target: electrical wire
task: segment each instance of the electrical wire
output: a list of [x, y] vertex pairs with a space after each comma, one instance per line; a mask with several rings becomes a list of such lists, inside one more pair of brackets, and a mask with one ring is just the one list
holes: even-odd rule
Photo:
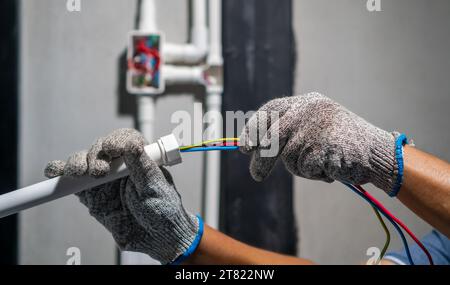
[[386, 225], [377, 208], [373, 207], [372, 208], [378, 219], [386, 235], [386, 240], [382, 250], [381, 251], [379, 259], [377, 263], [378, 263], [383, 259], [390, 244], [391, 236], [390, 237], [390, 232]]
[[187, 146], [184, 146], [180, 147], [180, 150], [184, 150], [199, 147], [207, 147], [211, 145], [209, 144], [215, 144], [212, 146], [217, 146], [217, 143], [221, 143], [221, 145], [226, 144], [232, 143], [236, 145], [239, 140], [238, 138], [219, 138], [221, 139], [217, 139], [204, 141], [200, 143]]
[[180, 152], [184, 153], [195, 152], [217, 151], [226, 151], [237, 150], [240, 148], [237, 146], [212, 146], [210, 147], [197, 147], [180, 150]]
[[401, 226], [423, 251], [427, 257], [429, 261], [430, 265], [434, 265], [434, 263], [431, 255], [426, 248], [420, 241], [404, 223], [399, 219], [393, 215], [377, 200], [369, 193], [359, 185], [354, 186], [365, 196], [375, 204], [376, 204], [378, 208], [386, 212], [397, 224]]
[[[224, 142], [226, 143], [222, 143], [218, 146], [238, 146], [238, 142]], [[216, 143], [215, 145], [217, 146]]]
[[185, 146], [180, 147], [180, 151], [183, 151], [189, 149], [200, 147], [206, 147], [210, 144], [217, 143], [225, 143], [234, 142], [237, 144], [238, 141], [239, 143], [239, 138], [221, 138], [217, 139], [204, 141], [200, 143], [191, 145]]
[[355, 193], [362, 198], [372, 205], [374, 207], [389, 220], [397, 231], [403, 243], [410, 265], [414, 265], [408, 244], [405, 236], [398, 224], [394, 221], [394, 219], [389, 215], [375, 203], [366, 196], [365, 197], [364, 193], [359, 190], [354, 186], [350, 184], [342, 182], [345, 185]]

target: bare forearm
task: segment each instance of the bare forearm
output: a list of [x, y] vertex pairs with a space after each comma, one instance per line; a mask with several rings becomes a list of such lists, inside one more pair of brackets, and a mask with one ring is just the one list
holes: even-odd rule
[[203, 236], [199, 246], [195, 252], [184, 264], [207, 264], [230, 265], [257, 265], [282, 264], [309, 265], [313, 263], [307, 260], [283, 255], [255, 248], [233, 239], [205, 225], [205, 228]]
[[404, 151], [404, 160], [405, 164], [404, 179], [403, 185], [398, 195], [399, 200], [419, 216], [448, 237], [450, 237], [450, 164], [424, 152], [409, 146], [405, 146]]

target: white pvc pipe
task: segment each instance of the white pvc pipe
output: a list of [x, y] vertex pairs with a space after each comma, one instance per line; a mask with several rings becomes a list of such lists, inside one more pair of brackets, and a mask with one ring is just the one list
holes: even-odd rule
[[193, 25], [191, 25], [195, 28], [202, 27], [206, 27], [207, 23], [206, 18], [207, 7], [206, 0], [193, 0], [193, 10], [192, 8], [193, 16], [193, 22], [192, 20]]
[[[210, 226], [217, 229], [219, 225], [220, 193], [220, 152], [206, 152], [206, 167], [204, 197], [204, 208], [205, 222]], [[209, 0], [209, 7], [210, 39], [209, 45], [210, 49], [207, 61], [208, 65], [221, 68], [223, 62], [221, 44], [222, 46], [221, 35], [221, 0]], [[222, 105], [222, 96], [223, 88], [220, 82], [211, 84], [207, 87], [206, 106], [209, 118], [213, 122], [211, 127], [215, 131], [206, 139], [214, 139], [223, 136], [221, 111]]]
[[157, 32], [156, 18], [156, 14], [155, 1], [153, 0], [143, 0], [141, 4], [140, 11], [140, 21], [138, 24], [139, 30], [146, 32]]
[[[117, 159], [112, 162], [110, 174], [101, 178], [93, 178], [89, 176], [83, 176], [78, 178], [62, 177], [58, 177], [51, 179], [26, 187], [4, 194], [0, 196], [0, 218], [17, 213], [21, 211], [59, 198], [101, 185], [119, 178], [127, 176], [130, 173], [121, 159]], [[181, 162], [181, 157], [178, 150], [179, 146], [174, 135], [170, 135], [160, 139], [155, 143], [145, 146], [145, 152], [159, 165], [173, 165]]]
[[162, 73], [164, 74], [164, 79], [167, 84], [175, 84], [173, 83], [182, 84], [205, 84], [204, 72], [204, 68], [199, 66], [183, 66], [165, 65], [161, 68], [163, 69]]
[[163, 53], [165, 62], [170, 63], [179, 63], [192, 64], [196, 64], [200, 62], [205, 58], [207, 51], [207, 47], [199, 47], [193, 44], [179, 44], [165, 43], [163, 47]]
[[[204, 218], [206, 223], [213, 228], [218, 229], [219, 225], [220, 194], [220, 152], [206, 152], [205, 155], [206, 164], [204, 198]], [[222, 101], [221, 90], [217, 88], [209, 88], [208, 93], [206, 98], [207, 120], [213, 123], [208, 127], [214, 131], [206, 135], [206, 140], [222, 137], [222, 124], [221, 107]]]
[[196, 64], [202, 61], [206, 57], [208, 50], [208, 29], [206, 23], [206, 0], [194, 0], [193, 3], [192, 12], [193, 24], [190, 31], [192, 43], [184, 44], [177, 44], [165, 43], [163, 47], [163, 54], [166, 63], [179, 63]]
[[137, 103], [138, 111], [137, 109], [137, 114], [138, 128], [143, 135], [147, 141], [153, 141], [154, 135], [155, 110], [155, 99], [153, 96], [143, 95], [139, 95]]
[[221, 66], [223, 65], [222, 50], [222, 36], [221, 23], [222, 19], [221, 14], [221, 0], [209, 0], [209, 28], [210, 34], [209, 49], [209, 53], [207, 61], [209, 65]]
[[191, 36], [192, 42], [202, 53], [203, 51], [203, 56], [206, 56], [208, 45], [208, 30], [206, 21], [207, 15], [207, 7], [206, 0], [193, 0], [193, 24], [191, 30]]
[[[143, 135], [148, 141], [152, 141], [154, 136], [155, 105], [155, 101], [152, 96], [142, 95], [144, 96], [139, 96], [137, 104], [138, 106], [137, 115], [138, 127]], [[140, 12], [139, 30], [146, 32], [157, 32], [155, 0], [143, 0]]]
[[[137, 122], [138, 128], [147, 141], [152, 141], [154, 137], [155, 106], [155, 99], [152, 95], [144, 94], [137, 97]], [[138, 27], [139, 30], [145, 32], [158, 32], [156, 20], [156, 5], [155, 0], [143, 0], [140, 12], [140, 21]], [[153, 263], [152, 259], [148, 256], [142, 253], [135, 252], [121, 251], [120, 256], [120, 263], [124, 265], [151, 264]], [[164, 44], [162, 46], [164, 49]]]

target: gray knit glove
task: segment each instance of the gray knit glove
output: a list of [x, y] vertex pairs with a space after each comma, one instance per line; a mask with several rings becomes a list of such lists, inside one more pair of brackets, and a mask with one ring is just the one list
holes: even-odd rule
[[50, 161], [45, 170], [45, 175], [49, 178], [62, 175], [76, 177], [84, 175], [90, 175], [96, 177], [104, 176], [109, 172], [111, 159], [122, 157], [131, 175], [94, 188], [83, 191], [77, 194], [81, 201], [89, 210], [90, 214], [110, 231], [121, 250], [133, 251], [145, 253], [164, 264], [170, 263], [185, 253], [191, 246], [199, 233], [201, 221], [196, 217], [185, 210], [170, 174], [165, 168], [157, 166], [155, 162], [150, 159], [144, 151], [145, 140], [140, 133], [132, 129], [119, 129], [105, 137], [97, 140], [88, 152], [82, 151], [74, 154], [66, 161]]
[[[318, 93], [311, 93], [304, 95], [281, 98], [270, 101], [259, 109], [250, 119], [244, 128], [241, 137], [241, 150], [245, 153], [252, 153], [252, 159], [250, 165], [250, 173], [255, 180], [261, 181], [269, 175], [279, 156], [286, 167], [292, 174], [302, 177], [329, 182], [336, 180], [359, 185], [372, 183], [391, 195], [397, 179], [398, 167], [395, 155], [396, 137], [400, 134], [387, 132], [376, 127], [332, 100]], [[275, 131], [279, 131], [279, 151], [275, 157], [262, 157], [262, 150], [271, 147], [270, 139], [274, 137]], [[270, 121], [272, 112], [279, 112], [278, 127]], [[262, 118], [268, 118], [267, 128], [263, 128]], [[259, 136], [255, 136], [255, 130], [259, 130]]]

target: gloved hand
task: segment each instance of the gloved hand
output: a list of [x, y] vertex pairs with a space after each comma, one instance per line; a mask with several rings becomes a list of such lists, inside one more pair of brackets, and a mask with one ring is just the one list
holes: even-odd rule
[[[329, 182], [336, 180], [359, 185], [371, 182], [391, 195], [395, 195], [398, 190], [398, 163], [396, 159], [396, 139], [400, 137], [398, 133], [389, 133], [374, 126], [327, 97], [317, 93], [311, 93], [304, 95], [281, 98], [270, 101], [259, 109], [249, 120], [243, 130], [240, 139], [241, 151], [245, 153], [251, 153], [250, 173], [256, 181], [261, 181], [269, 175], [279, 156], [287, 169], [293, 174], [301, 177]], [[261, 151], [272, 146], [270, 139], [277, 130], [279, 138], [279, 150], [275, 157], [262, 157]], [[262, 129], [261, 119], [270, 117], [272, 112], [279, 112], [278, 126], [269, 120], [266, 130]], [[259, 139], [254, 137], [255, 131], [259, 128], [260, 133]]]
[[106, 175], [110, 169], [110, 163], [112, 159], [122, 157], [130, 172], [129, 176], [107, 183], [92, 189], [85, 190], [77, 194], [80, 200], [89, 210], [90, 214], [110, 231], [121, 250], [133, 251], [145, 253], [164, 264], [172, 262], [179, 257], [191, 252], [198, 243], [202, 233], [202, 220], [184, 210], [180, 196], [176, 189], [171, 175], [165, 168], [157, 166], [144, 151], [145, 140], [140, 133], [132, 129], [119, 129], [105, 137], [97, 140], [88, 152], [82, 151], [74, 154], [66, 161], [50, 161], [45, 170], [45, 175], [50, 178], [62, 175], [76, 177], [84, 175], [99, 177]]

